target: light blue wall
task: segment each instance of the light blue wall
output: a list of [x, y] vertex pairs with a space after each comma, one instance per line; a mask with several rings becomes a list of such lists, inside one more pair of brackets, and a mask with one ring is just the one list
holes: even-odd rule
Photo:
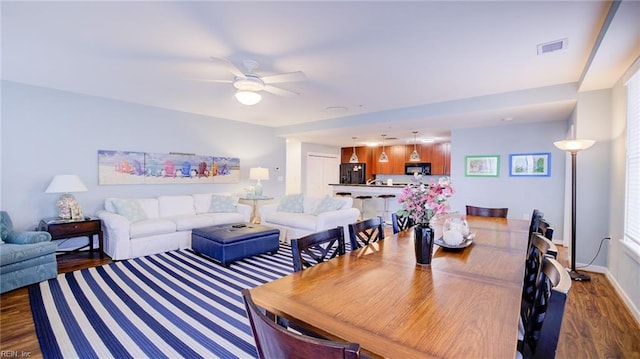
[[[456, 193], [450, 201], [453, 209], [464, 213], [467, 204], [485, 207], [509, 207], [509, 218], [520, 219], [530, 219], [534, 208], [540, 209], [555, 228], [555, 232], [561, 236], [563, 224], [563, 211], [565, 154], [553, 146], [553, 142], [565, 137], [567, 121], [556, 121], [531, 124], [513, 124], [495, 127], [473, 128], [451, 131], [451, 177]], [[538, 152], [551, 152], [551, 175], [547, 177], [509, 177], [509, 154]], [[500, 177], [466, 177], [464, 171], [465, 157], [471, 155], [500, 155]]]
[[[276, 166], [284, 173], [285, 166], [285, 140], [274, 136], [272, 128], [207, 117], [42, 88], [2, 81], [2, 151], [1, 209], [9, 211], [17, 229], [32, 229], [41, 218], [57, 216], [55, 202], [60, 195], [43, 193], [55, 174], [78, 174], [90, 191], [74, 194], [88, 216], [101, 207], [105, 197], [114, 196], [130, 197], [157, 196], [163, 194], [187, 194], [219, 191], [242, 192], [243, 187], [254, 184], [248, 178], [248, 169], [255, 166], [270, 167], [272, 175]], [[141, 185], [120, 185], [98, 186], [97, 153], [99, 149], [153, 152], [178, 152], [239, 157], [241, 166], [241, 182], [237, 184]], [[284, 195], [284, 182], [264, 181], [264, 192], [274, 196]]]

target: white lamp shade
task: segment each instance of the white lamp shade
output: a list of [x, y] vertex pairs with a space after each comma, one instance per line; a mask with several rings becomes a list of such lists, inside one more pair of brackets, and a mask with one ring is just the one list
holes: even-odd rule
[[80, 178], [76, 175], [56, 175], [52, 180], [44, 193], [64, 193], [81, 192], [88, 191], [87, 187], [83, 183]]
[[250, 168], [249, 177], [252, 180], [269, 180], [269, 172], [268, 168], [257, 167], [255, 168]]
[[586, 150], [595, 144], [595, 140], [575, 139], [571, 140], [567, 140], [557, 141], [553, 144], [558, 148], [565, 151], [572, 152], [577, 152], [582, 150]]
[[250, 106], [259, 103], [261, 100], [261, 96], [259, 93], [251, 91], [239, 90], [238, 90], [235, 95], [236, 99], [242, 104]]

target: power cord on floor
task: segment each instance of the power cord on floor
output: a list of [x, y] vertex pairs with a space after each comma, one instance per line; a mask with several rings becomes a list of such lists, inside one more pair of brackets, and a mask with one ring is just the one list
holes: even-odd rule
[[577, 267], [576, 268], [576, 269], [588, 267], [589, 266], [594, 262], [601, 250], [602, 245], [604, 241], [605, 240], [609, 240], [612, 238], [608, 237], [604, 237], [601, 241], [597, 252], [591, 261], [587, 264], [583, 266]]

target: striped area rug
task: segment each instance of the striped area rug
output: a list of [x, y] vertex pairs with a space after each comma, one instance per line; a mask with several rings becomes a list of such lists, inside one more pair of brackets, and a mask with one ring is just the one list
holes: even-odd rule
[[226, 268], [186, 250], [181, 250], [113, 263], [99, 267], [70, 272], [29, 288], [31, 304], [37, 334], [44, 358], [256, 358], [257, 354], [240, 292], [241, 288], [251, 288], [292, 273], [291, 247], [281, 243], [278, 254], [254, 256], [237, 262]]

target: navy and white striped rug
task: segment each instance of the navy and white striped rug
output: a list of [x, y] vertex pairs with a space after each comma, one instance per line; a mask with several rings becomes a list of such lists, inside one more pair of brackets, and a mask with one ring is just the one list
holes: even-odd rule
[[257, 354], [240, 292], [241, 288], [251, 288], [292, 273], [291, 251], [289, 245], [281, 244], [278, 254], [254, 256], [235, 263], [226, 268], [185, 250], [176, 251], [117, 262], [98, 267], [61, 274], [56, 278], [30, 287], [30, 299], [37, 334], [44, 358], [185, 358], [256, 358]]

